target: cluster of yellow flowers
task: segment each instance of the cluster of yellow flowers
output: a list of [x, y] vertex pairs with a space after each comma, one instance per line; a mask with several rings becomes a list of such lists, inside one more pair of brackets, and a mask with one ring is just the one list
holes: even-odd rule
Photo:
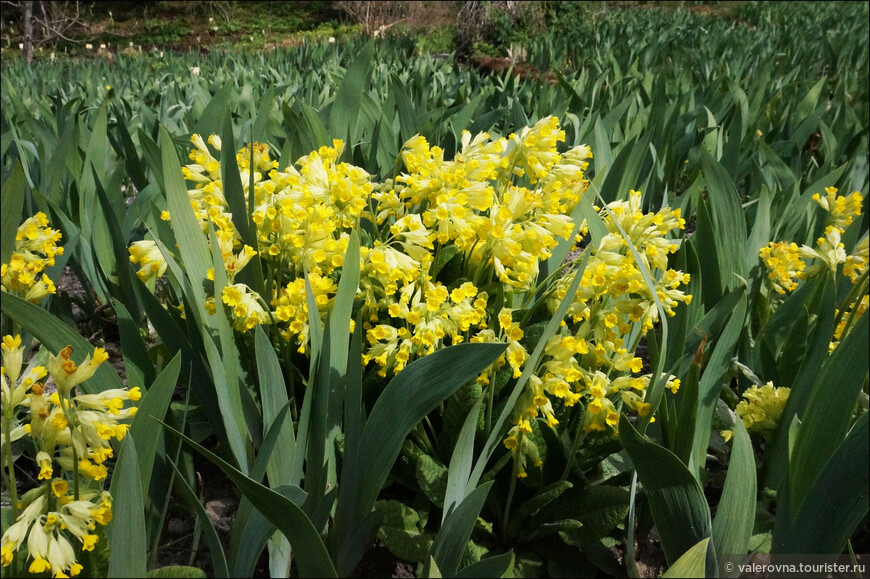
[[49, 355], [47, 367], [32, 364], [22, 373], [24, 350], [20, 336], [6, 336], [2, 340], [2, 370], [0, 380], [3, 425], [0, 443], [6, 458], [11, 457], [11, 443], [28, 435], [37, 450], [35, 458], [42, 484], [17, 497], [14, 463], [8, 459], [3, 475], [12, 496], [14, 523], [4, 530], [0, 543], [0, 561], [3, 567], [11, 565], [23, 544], [26, 548], [25, 559], [32, 560], [28, 569], [31, 573], [51, 572], [54, 577], [76, 576], [82, 569], [73, 546], [77, 543], [82, 551], [92, 551], [99, 538], [95, 532], [97, 524], [106, 525], [112, 520], [112, 498], [102, 487], [107, 475], [105, 461], [113, 456], [111, 439], [122, 440], [130, 426], [126, 421], [135, 415], [136, 407], [125, 407], [125, 403], [141, 399], [139, 388], [107, 390], [98, 394], [77, 393], [77, 387], [93, 376], [99, 366], [109, 358], [104, 349], [98, 348], [79, 365], [71, 359], [72, 347], [66, 347], [57, 356]]
[[[774, 387], [773, 382], [768, 382], [760, 387], [754, 385], [743, 392], [743, 398], [736, 407], [736, 412], [749, 433], [758, 433], [768, 438], [776, 429], [790, 393], [790, 388], [784, 387]], [[732, 438], [734, 430], [727, 430], [720, 432], [726, 442]]]
[[61, 238], [61, 232], [50, 228], [47, 216], [41, 212], [25, 220], [17, 230], [14, 250], [8, 263], [2, 263], [0, 275], [0, 289], [37, 304], [44, 296], [55, 293], [56, 289], [51, 279], [42, 271], [55, 264], [55, 256], [63, 255], [63, 248], [57, 245]]
[[[212, 154], [223, 145], [214, 134], [206, 141], [196, 134], [184, 177], [196, 186], [187, 193], [205, 235], [214, 226], [229, 284], [207, 304], [212, 314], [224, 303], [237, 331], [246, 331], [259, 324], [275, 324], [283, 339], [296, 342], [299, 352], [307, 353], [310, 332], [305, 274], [322, 322], [335, 297], [351, 232], [360, 230], [360, 281], [357, 296], [367, 343], [362, 362], [375, 364], [380, 376], [397, 373], [415, 359], [461, 341], [507, 343], [506, 353], [477, 378], [482, 385], [489, 384], [495, 372], [507, 365], [518, 378], [528, 358], [522, 325], [512, 297], [543, 289], [552, 312], [566, 292], [573, 274], [549, 281], [549, 287], [537, 289], [540, 260], [549, 258], [560, 239], [569, 241], [576, 227], [570, 215], [589, 186], [585, 173], [592, 152], [584, 144], [559, 153], [556, 146], [566, 138], [556, 117], [548, 117], [503, 139], [463, 131], [454, 159], [444, 159], [444, 151], [417, 135], [404, 144], [397, 176], [378, 184], [361, 168], [338, 161], [345, 145], [338, 139], [281, 170], [270, 157], [268, 146], [254, 142], [237, 153], [242, 183], [254, 181], [252, 219], [257, 231], [257, 248], [245, 245], [235, 227], [223, 191], [220, 163]], [[587, 431], [614, 428], [621, 404], [645, 414], [651, 409], [642, 399], [650, 376], [639, 376], [643, 365], [623, 339], [634, 322], [649, 330], [658, 318], [657, 298], [671, 316], [675, 306], [691, 299], [678, 287], [688, 282], [688, 275], [667, 268], [667, 257], [678, 245], [666, 235], [685, 226], [678, 209], [644, 214], [640, 207], [641, 193], [632, 192], [628, 201], [611, 204], [601, 213], [609, 232], [598, 247], [590, 247], [591, 256], [562, 334], [552, 339], [517, 408], [514, 427], [504, 443], [524, 457], [535, 455], [520, 435], [530, 431], [529, 420], [539, 416], [554, 427], [559, 403], [572, 407], [588, 392]], [[166, 266], [154, 241], [141, 241], [130, 248], [131, 261], [142, 264], [141, 278], [160, 275]], [[260, 295], [244, 283], [235, 283], [235, 275], [259, 253], [272, 295]], [[656, 281], [651, 292], [619, 228], [623, 229]], [[495, 286], [506, 307], [493, 311]], [[452, 260], [451, 274], [445, 276], [441, 269]], [[675, 391], [679, 381], [668, 382]]]
[[[808, 279], [823, 271], [835, 273], [842, 263], [842, 274], [849, 278], [855, 286], [854, 293], [855, 299], [848, 305], [846, 315], [841, 315], [828, 349], [833, 351], [850, 328], [850, 323], [859, 317], [868, 308], [868, 292], [867, 271], [870, 258], [870, 247], [867, 234], [855, 246], [852, 253], [847, 255], [841, 237], [854, 218], [861, 215], [863, 198], [858, 191], [846, 196], [839, 196], [837, 188], [827, 187], [825, 197], [815, 193], [811, 198], [828, 213], [824, 235], [817, 239], [815, 249], [805, 245], [799, 248], [794, 242], [772, 242], [760, 251], [760, 257], [769, 271], [769, 280], [775, 291], [782, 295], [797, 288], [799, 280]], [[809, 268], [804, 260], [815, 260]]]
[[[560, 398], [567, 405], [573, 405], [583, 393], [588, 399], [585, 429], [602, 431], [617, 424], [619, 415], [614, 402], [620, 401], [643, 416], [650, 411], [650, 405], [642, 400], [651, 376], [630, 376], [642, 372], [642, 360], [635, 356], [634, 345], [624, 343], [633, 323], [640, 323], [642, 332], [652, 328], [659, 315], [656, 300], [660, 302], [666, 314], [672, 316], [678, 303], [689, 304], [692, 298], [678, 287], [690, 281], [689, 274], [668, 268], [667, 255], [677, 250], [679, 242], [665, 238], [670, 232], [686, 227], [680, 211], [665, 208], [655, 213], [643, 213], [641, 209], [641, 192], [631, 191], [628, 200], [610, 203], [602, 214], [608, 232], [592, 251], [568, 314], [571, 324], [566, 324], [561, 334], [551, 339], [544, 350], [542, 391]], [[548, 303], [550, 311], [555, 311], [574, 279], [574, 273], [559, 279]], [[644, 268], [650, 272], [654, 287], [648, 287], [628, 243], [637, 248]], [[544, 399], [538, 391], [528, 395], [527, 415], [536, 416], [535, 406]], [[668, 387], [675, 392], [679, 387], [679, 379], [669, 378]]]
[[[815, 193], [811, 198], [822, 207], [828, 214], [824, 235], [817, 239], [815, 249], [806, 245], [799, 247], [794, 243], [785, 241], [772, 242], [760, 250], [760, 256], [769, 273], [768, 277], [774, 290], [781, 295], [797, 289], [799, 280], [809, 279], [821, 271], [836, 272], [839, 265], [843, 264], [843, 274], [847, 276], [855, 283], [867, 269], [868, 259], [868, 239], [866, 235], [856, 246], [853, 254], [847, 256], [841, 237], [856, 216], [861, 215], [863, 198], [858, 191], [846, 196], [839, 196], [837, 188], [827, 187], [825, 197]], [[808, 267], [805, 260], [815, 260], [814, 264]]]

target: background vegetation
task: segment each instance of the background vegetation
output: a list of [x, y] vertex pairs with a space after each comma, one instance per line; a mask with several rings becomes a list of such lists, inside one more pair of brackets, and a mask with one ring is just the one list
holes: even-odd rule
[[[81, 3], [76, 23], [60, 37], [34, 32], [34, 61], [21, 58], [22, 12], [4, 2], [2, 37], [2, 213], [26, 218], [42, 210], [63, 234], [65, 251], [46, 272], [60, 287], [37, 308], [3, 294], [3, 335], [17, 326], [55, 352], [80, 336], [107, 347], [128, 386], [141, 385], [150, 413], [203, 447], [197, 450], [154, 421], [133, 428], [134, 446], [154, 463], [151, 473], [115, 466], [126, 478], [112, 489], [148, 539], [138, 552], [113, 547], [114, 566], [136, 573], [172, 562], [194, 563], [216, 576], [280, 575], [290, 570], [291, 553], [269, 520], [270, 514], [293, 546], [294, 574], [350, 573], [371, 545], [333, 522], [348, 500], [327, 494], [305, 503], [315, 471], [282, 479], [268, 465], [274, 448], [290, 457], [303, 433], [340, 458], [362, 429], [343, 431], [338, 445], [300, 418], [317, 362], [272, 349], [256, 333], [202, 327], [178, 314], [197, 305], [194, 270], [208, 268], [185, 257], [152, 292], [140, 283], [129, 261], [129, 245], [149, 235], [171, 248], [185, 231], [160, 217], [189, 188], [180, 178], [193, 134], [219, 134], [225, 143], [267, 142], [282, 169], [338, 137], [346, 143], [340, 160], [362, 167], [378, 182], [393, 178], [403, 143], [418, 133], [453, 159], [465, 130], [506, 137], [552, 114], [561, 119], [566, 148], [587, 144], [591, 149], [589, 207], [576, 215], [596, 235], [597, 206], [628, 200], [631, 189], [640, 191], [643, 212], [679, 207], [688, 224], [668, 265], [691, 274], [692, 303], [650, 332], [634, 331], [650, 371], [673, 374], [684, 382], [678, 395], [658, 387], [654, 423], [629, 411], [615, 431], [573, 441], [536, 426], [536, 444], [546, 452], [545, 466], [517, 484], [499, 429], [477, 427], [476, 393], [459, 383], [396, 440], [398, 460], [384, 470], [385, 489], [373, 489], [378, 542], [422, 575], [493, 576], [653, 575], [680, 562], [716, 575], [715, 558], [727, 554], [867, 551], [868, 315], [855, 306], [867, 292], [867, 272], [854, 284], [840, 264], [782, 297], [772, 290], [759, 251], [773, 241], [812, 246], [825, 231], [827, 215], [812, 199], [830, 187], [863, 194], [862, 211], [842, 232], [843, 251], [851, 255], [866, 244], [870, 110], [868, 3], [451, 3], [411, 3], [406, 13], [379, 2], [366, 14], [354, 3]], [[734, 412], [744, 393], [769, 381], [792, 392], [772, 431], [749, 435]], [[206, 507], [216, 492], [234, 496], [244, 497], [234, 518], [210, 517]], [[371, 421], [387, 381], [370, 376], [360, 385], [362, 406]], [[173, 513], [193, 513], [198, 524], [170, 540]], [[361, 500], [339, 524], [361, 524], [371, 505]], [[494, 405], [498, 414], [519, 382], [507, 376]], [[523, 327], [528, 336], [548, 331], [549, 313]], [[17, 464], [32, 469], [33, 449], [16, 447]], [[141, 479], [141, 496], [123, 495], [130, 478]], [[230, 394], [240, 397], [231, 417], [222, 405]], [[451, 497], [464, 518], [446, 518]], [[360, 489], [350, 474], [338, 487]], [[734, 428], [734, 440], [727, 445], [720, 432]], [[248, 455], [235, 441], [251, 436]], [[201, 458], [211, 451], [220, 470]], [[565, 424], [579, 432], [580, 416]]]

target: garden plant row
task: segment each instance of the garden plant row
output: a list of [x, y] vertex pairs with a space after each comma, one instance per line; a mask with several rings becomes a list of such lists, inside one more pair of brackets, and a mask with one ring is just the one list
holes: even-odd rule
[[[753, 553], [842, 554], [868, 545], [868, 185], [868, 3], [786, 4], [744, 3], [731, 20], [685, 10], [574, 10], [546, 36], [527, 39], [525, 67], [489, 75], [455, 59], [415, 54], [414, 40], [403, 37], [312, 42], [273, 51], [154, 52], [79, 59], [2, 63], [2, 337], [3, 574], [67, 576], [205, 576], [202, 568], [160, 568], [170, 506], [179, 503], [197, 518], [194, 544], [205, 539], [208, 575], [233, 578], [261, 573], [321, 577], [354, 575], [376, 541], [425, 577], [638, 575], [649, 560], [672, 576], [723, 576], [722, 561], [742, 561]], [[227, 540], [208, 516], [196, 472], [208, 460], [241, 494]], [[662, 546], [660, 562], [649, 554], [654, 541]]]

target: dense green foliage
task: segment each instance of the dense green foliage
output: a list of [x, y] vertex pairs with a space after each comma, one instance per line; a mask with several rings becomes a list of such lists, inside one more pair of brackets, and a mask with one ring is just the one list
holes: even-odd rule
[[[101, 339], [119, 341], [128, 383], [144, 387], [140, 415], [167, 423], [138, 419], [115, 470], [116, 512], [133, 513], [108, 532], [124, 538], [146, 529], [142, 548], [113, 549], [109, 570], [140, 573], [145, 549], [154, 568], [171, 494], [200, 518], [216, 576], [250, 576], [267, 541], [272, 573], [288, 572], [292, 554], [300, 576], [351, 574], [375, 538], [427, 576], [563, 576], [636, 573], [636, 551], [656, 525], [671, 572], [716, 574], [724, 554], [844, 552], [848, 540], [867, 541], [867, 456], [868, 314], [857, 306], [868, 291], [867, 270], [852, 276], [842, 260], [817, 269], [791, 293], [777, 294], [758, 254], [773, 241], [820, 247], [831, 219], [814, 195], [861, 193], [860, 216], [837, 224], [844, 257], [866, 252], [870, 182], [870, 42], [867, 3], [740, 3], [724, 17], [686, 9], [628, 9], [579, 3], [542, 3], [548, 34], [525, 22], [509, 40], [524, 46], [527, 60], [499, 72], [424, 53], [453, 43], [456, 36], [316, 39], [273, 50], [160, 51], [25, 62], [3, 56], [0, 123], [4, 256], [20, 222], [41, 210], [62, 233], [65, 251], [46, 272], [55, 281], [69, 265], [85, 290], [75, 303], [93, 321], [112, 313]], [[247, 142], [268, 143], [281, 169], [338, 138], [346, 142], [340, 160], [361, 167], [379, 184], [399, 175], [402, 145], [419, 133], [453, 160], [465, 130], [504, 138], [553, 114], [561, 120], [566, 148], [589, 145], [589, 195], [572, 215], [589, 227], [583, 248], [601, 242], [608, 214], [592, 208], [629, 200], [638, 189], [644, 213], [679, 208], [688, 225], [668, 266], [691, 274], [692, 301], [651, 331], [633, 325], [630, 342], [646, 344], [649, 414], [625, 410], [617, 432], [584, 432], [584, 413], [573, 414], [558, 431], [537, 420], [530, 435], [544, 462], [519, 482], [503, 444], [509, 414], [529, 376], [499, 374], [486, 395], [471, 378], [502, 352], [490, 344], [452, 346], [415, 362], [390, 382], [353, 363], [363, 352], [361, 330], [351, 338], [341, 332], [356, 315], [354, 279], [341, 275], [331, 321], [311, 332], [309, 359], [289, 348], [273, 348], [262, 329], [235, 332], [225, 316], [204, 316], [205, 294], [228, 280], [204, 275], [216, 262], [192, 217], [184, 223], [189, 185], [181, 178], [193, 134], [220, 135], [227, 153], [219, 156], [237, 229], [254, 228], [231, 154]], [[68, 343], [85, 350], [66, 292], [51, 297], [39, 308], [3, 293], [3, 332], [35, 337], [54, 353]], [[194, 490], [194, 455], [211, 459], [244, 495], [226, 554]], [[517, 295], [529, 353], [555, 333], [578, 286], [564, 285], [568, 297], [548, 310], [535, 291]], [[161, 240], [165, 254], [181, 246], [164, 282], [146, 289], [129, 262], [128, 247], [146, 237]], [[733, 412], [768, 382], [792, 391], [777, 420], [759, 429]], [[351, 264], [377, 233], [369, 223], [354, 234], [346, 255]], [[458, 283], [459, 261], [450, 254], [438, 279]], [[571, 244], [562, 243], [559, 260], [542, 261], [540, 283], [559, 267]], [[251, 286], [264, 283], [259, 257], [243, 274]], [[118, 386], [108, 371], [94, 375], [97, 390]], [[624, 551], [624, 570], [607, 550], [616, 545]], [[667, 390], [670, 375], [683, 381], [678, 393]], [[169, 400], [178, 379], [187, 398]], [[506, 297], [502, 294], [486, 307], [497, 313]]]

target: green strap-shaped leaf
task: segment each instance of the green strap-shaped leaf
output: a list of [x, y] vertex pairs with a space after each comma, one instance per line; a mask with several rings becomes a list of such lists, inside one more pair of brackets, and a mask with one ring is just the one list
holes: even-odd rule
[[214, 577], [222, 579], [230, 576], [224, 551], [219, 537], [216, 530], [203, 505], [174, 461], [169, 458], [169, 462], [176, 473], [178, 487], [186, 502], [193, 507], [202, 525], [211, 556], [212, 565], [214, 569]]
[[[128, 384], [132, 386], [142, 386], [152, 383], [156, 376], [156, 370], [154, 364], [151, 360], [147, 348], [140, 332], [139, 326], [127, 309], [120, 301], [113, 299], [112, 303], [117, 317], [121, 342], [121, 350], [123, 355]], [[131, 285], [131, 292], [135, 291]]]
[[195, 126], [195, 132], [206, 139], [212, 134], [219, 134], [220, 132], [225, 110], [227, 110], [234, 87], [233, 83], [228, 83], [215, 93]]
[[699, 542], [680, 557], [663, 575], [664, 578], [694, 578], [703, 579], [705, 576], [706, 561], [710, 538], [706, 538]]
[[[275, 532], [275, 526], [266, 519], [253, 506], [247, 497], [243, 497], [238, 509], [230, 538], [230, 564], [235, 576], [249, 576], [253, 571], [260, 554], [267, 540]], [[288, 417], [289, 403], [285, 403], [271, 421], [249, 476], [258, 483], [266, 475], [285, 442], [288, 430], [292, 437], [292, 426]], [[272, 489], [286, 497], [296, 504], [302, 506], [307, 494], [295, 484], [281, 484], [278, 476], [274, 479], [270, 476], [269, 484]], [[292, 472], [287, 479], [292, 481]]]
[[755, 520], [757, 486], [754, 453], [751, 441], [742, 421], [738, 419], [735, 428], [732, 451], [723, 491], [713, 523], [713, 535], [717, 556], [728, 555], [744, 555], [748, 550]]
[[311, 521], [299, 507], [286, 497], [258, 483], [178, 431], [164, 425], [167, 430], [194, 448], [223, 471], [234, 483], [243, 495], [271, 522], [286, 536], [297, 554], [296, 560], [300, 577], [338, 577], [324, 543]]
[[[870, 507], [868, 492], [870, 485], [870, 464], [867, 459], [870, 449], [870, 415], [866, 411], [859, 419], [846, 438], [833, 454], [807, 492], [802, 506], [792, 522], [777, 517], [777, 525], [774, 530], [773, 553], [804, 553], [837, 554], [842, 552], [848, 539], [867, 514]], [[780, 500], [788, 501], [786, 493]]]
[[435, 539], [431, 548], [431, 555], [437, 563], [438, 567], [443, 575], [450, 577], [454, 576], [457, 571], [467, 544], [471, 536], [472, 531], [493, 481], [488, 481], [473, 491], [448, 515]]
[[732, 177], [703, 147], [700, 148], [703, 174], [708, 189], [711, 215], [715, 224], [714, 235], [719, 253], [723, 289], [734, 288], [739, 279], [735, 276], [745, 276], [743, 251], [747, 236], [745, 216], [736, 187]]
[[233, 328], [230, 324], [221, 302], [222, 293], [227, 284], [227, 279], [220, 248], [212, 222], [209, 227], [212, 261], [214, 272], [214, 294], [217, 305], [216, 313], [212, 316], [220, 346], [220, 352], [208, 331], [204, 331], [202, 336], [208, 358], [212, 371], [212, 375], [231, 449], [238, 464], [243, 472], [248, 473], [252, 456], [251, 435], [260, 426], [253, 426], [246, 420], [243, 395], [249, 395], [239, 379], [239, 352], [235, 341]]
[[[243, 242], [256, 249], [257, 245], [256, 231], [252, 224], [249, 213], [236, 157], [236, 146], [233, 131], [232, 118], [229, 110], [226, 110], [221, 135], [221, 149], [220, 153], [222, 185], [228, 208], [232, 216], [232, 220]], [[250, 172], [254, 171], [252, 166]]]
[[[357, 493], [357, 515], [366, 515], [370, 510], [376, 497], [387, 477], [407, 435], [413, 427], [441, 402], [447, 398], [458, 388], [474, 378], [501, 355], [506, 347], [502, 344], [474, 344], [468, 343], [446, 348], [413, 362], [392, 379], [376, 402], [368, 419], [361, 438], [359, 466], [368, 473], [360, 483]], [[404, 408], [402, 413], [396, 413], [395, 408]]]
[[329, 116], [329, 133], [338, 138], [351, 140], [345, 144], [349, 147], [352, 146], [355, 140], [361, 101], [360, 96], [371, 76], [374, 56], [374, 42], [368, 42], [350, 65], [338, 89], [335, 99], [332, 104]]
[[140, 578], [146, 575], [146, 536], [143, 495], [135, 443], [133, 437], [126, 437], [122, 444], [112, 477], [110, 488], [112, 499], [113, 519], [108, 530], [111, 553], [109, 560], [108, 576], [122, 578]]
[[703, 372], [699, 385], [698, 410], [695, 425], [695, 432], [691, 459], [695, 468], [699, 472], [705, 468], [707, 450], [714, 409], [720, 393], [724, 375], [730, 365], [734, 350], [744, 329], [744, 322], [747, 306], [745, 294], [741, 287], [739, 301], [714, 348], [713, 352]]
[[[23, 328], [32, 333], [49, 351], [55, 355], [68, 345], [73, 346], [73, 360], [79, 363], [89, 354], [93, 353], [94, 347], [74, 330], [46, 311], [37, 306], [4, 291], [0, 305], [0, 310], [18, 323]], [[91, 394], [114, 388], [124, 388], [124, 385], [110, 364], [103, 363], [97, 370], [93, 377], [79, 386], [86, 392]]]
[[1, 201], [2, 205], [2, 215], [0, 219], [2, 230], [0, 230], [0, 262], [8, 264], [14, 250], [17, 231], [22, 219], [22, 213], [25, 194], [25, 177], [20, 161], [16, 161], [11, 174], [3, 184]]
[[[270, 537], [274, 536], [276, 532], [276, 526], [270, 521], [245, 498], [240, 505], [234, 520], [230, 548], [230, 567], [234, 577], [250, 577], [254, 574], [257, 562]], [[308, 496], [298, 485], [277, 485], [272, 490], [284, 496], [300, 507]]]
[[796, 439], [789, 467], [792, 508], [794, 513], [800, 509], [805, 496], [831, 456], [841, 443], [846, 434], [850, 417], [854, 411], [855, 401], [867, 377], [870, 351], [870, 314], [865, 312], [823, 366], [810, 395], [804, 414], [800, 416], [802, 423]]
[[503, 434], [502, 429], [505, 425], [528, 381], [543, 353], [545, 345], [556, 332], [573, 300], [578, 288], [590, 254], [587, 252], [574, 274], [574, 279], [556, 311], [552, 316], [527, 362], [524, 370], [517, 382], [490, 434], [466, 484], [465, 497], [474, 490], [483, 475], [488, 462], [499, 443]]
[[466, 488], [472, 469], [474, 457], [474, 447], [475, 433], [479, 420], [481, 407], [484, 399], [482, 394], [473, 405], [463, 424], [449, 464], [447, 485], [442, 512], [442, 524], [449, 514], [466, 496]]
[[677, 397], [679, 404], [677, 415], [677, 425], [673, 443], [672, 450], [681, 460], [685, 465], [691, 469], [691, 454], [695, 433], [695, 423], [697, 415], [699, 388], [700, 365], [693, 361], [682, 381]]
[[[289, 401], [282, 370], [277, 356], [262, 327], [258, 325], [255, 329], [255, 347], [260, 395], [262, 407], [264, 432], [268, 433]], [[270, 456], [266, 470], [271, 487], [291, 483], [292, 461], [296, 451], [295, 435], [291, 424], [285, 421], [282, 425], [283, 433], [277, 438], [275, 451]], [[258, 455], [263, 453], [265, 441]]]
[[[648, 502], [668, 561], [673, 564], [687, 551], [699, 542], [712, 537], [712, 527], [709, 508], [700, 485], [692, 474], [676, 455], [640, 435], [623, 414], [619, 422], [619, 438], [634, 465]], [[707, 562], [708, 569], [715, 569], [715, 553], [710, 545]]]
[[162, 437], [162, 429], [158, 421], [162, 421], [168, 408], [177, 383], [181, 365], [181, 354], [177, 353], [148, 389], [138, 406], [136, 414], [132, 421], [129, 434], [133, 437], [136, 442], [142, 491], [147, 497], [156, 453]]
[[496, 578], [512, 576], [511, 571], [512, 573], [515, 557], [512, 550], [506, 553], [485, 558], [464, 568], [457, 572], [454, 576], [459, 579], [468, 579], [492, 577]]
[[[504, 352], [505, 344], [485, 344], [467, 343], [449, 347], [414, 361], [392, 379], [376, 402], [362, 432], [359, 445], [359, 455], [355, 463], [344, 462], [343, 469], [358, 470], [359, 475], [343, 482], [339, 489], [339, 512], [349, 518], [336, 524], [346, 529], [356, 529], [369, 513], [401, 449], [403, 443], [411, 429], [444, 400], [494, 362]], [[342, 573], [353, 571], [362, 552], [358, 547], [347, 540], [342, 542], [341, 549], [355, 556], [339, 556]], [[356, 539], [364, 540], [367, 534], [359, 532]], [[404, 410], [400, 413], [396, 412], [397, 407]], [[349, 501], [349, 506], [342, 504]]]

